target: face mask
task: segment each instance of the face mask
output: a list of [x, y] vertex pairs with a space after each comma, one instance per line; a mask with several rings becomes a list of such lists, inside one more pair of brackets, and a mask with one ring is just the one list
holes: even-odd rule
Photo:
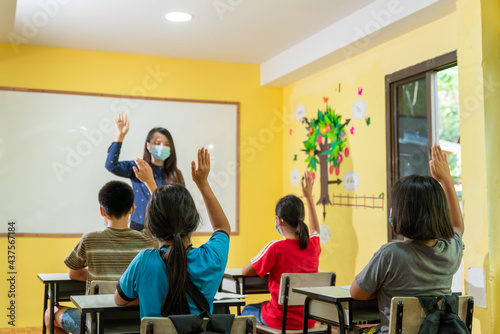
[[151, 148], [150, 152], [156, 161], [163, 161], [167, 159], [170, 155], [170, 147], [159, 145], [152, 145]]
[[277, 217], [275, 220], [275, 228], [278, 233], [283, 236], [284, 236], [283, 231], [282, 233], [281, 226], [280, 228], [277, 224]]
[[392, 218], [392, 209], [391, 207], [389, 216], [388, 220], [391, 225], [391, 227], [393, 227]]

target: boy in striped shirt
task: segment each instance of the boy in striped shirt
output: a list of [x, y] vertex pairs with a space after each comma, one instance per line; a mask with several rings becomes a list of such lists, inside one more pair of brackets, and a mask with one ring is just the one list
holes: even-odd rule
[[[102, 231], [85, 233], [64, 262], [69, 269], [69, 277], [74, 280], [86, 281], [86, 294], [90, 293], [90, 285], [93, 280], [118, 281], [130, 263], [141, 250], [158, 247], [158, 243], [154, 241], [143, 233], [128, 228], [129, 216], [135, 211], [133, 189], [126, 183], [119, 181], [110, 181], [101, 188], [98, 196], [100, 207], [100, 212], [104, 219], [106, 228]], [[54, 333], [80, 333], [80, 312], [75, 308], [69, 308], [61, 306], [56, 306], [54, 316]], [[50, 326], [50, 309], [45, 312], [45, 320], [47, 327]]]

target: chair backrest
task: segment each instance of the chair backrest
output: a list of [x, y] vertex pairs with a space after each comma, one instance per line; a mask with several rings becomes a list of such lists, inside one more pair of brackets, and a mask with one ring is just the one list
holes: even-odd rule
[[[391, 303], [389, 329], [389, 334], [399, 334], [398, 329], [401, 328], [403, 333], [418, 333], [418, 332], [423, 321], [426, 316], [419, 300], [417, 297], [393, 297]], [[464, 296], [459, 296], [458, 315], [464, 322], [471, 333], [472, 326], [473, 304], [473, 297], [466, 295]]]
[[284, 306], [286, 299], [288, 306], [297, 305], [304, 305], [306, 296], [302, 294], [294, 293], [291, 288], [298, 287], [308, 287], [331, 286], [335, 286], [336, 276], [335, 272], [319, 272], [315, 273], [283, 273], [281, 277], [280, 289], [278, 303]]
[[[140, 334], [177, 334], [175, 327], [170, 319], [165, 317], [143, 317], [141, 323]], [[231, 330], [231, 334], [255, 334], [256, 330], [255, 323], [256, 325], [256, 320], [254, 316], [235, 316]], [[205, 328], [209, 318], [205, 318], [203, 322], [203, 328]]]
[[114, 294], [116, 289], [117, 281], [102, 281], [96, 280], [91, 282], [90, 294], [92, 295], [103, 294]]

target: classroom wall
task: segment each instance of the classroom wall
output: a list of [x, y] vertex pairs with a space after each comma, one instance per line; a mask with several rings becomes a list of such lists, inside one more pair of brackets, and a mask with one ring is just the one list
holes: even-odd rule
[[[131, 95], [145, 94], [155, 97], [229, 101], [241, 102], [240, 124], [240, 235], [231, 237], [228, 267], [243, 267], [259, 250], [253, 245], [266, 243], [274, 228], [274, 205], [282, 192], [282, 136], [282, 88], [260, 87], [259, 66], [111, 53], [29, 46], [14, 46], [0, 43], [0, 86]], [[62, 262], [79, 238], [73, 238], [19, 237], [16, 241], [17, 252], [16, 267], [18, 273], [16, 284], [16, 327], [41, 326], [43, 286], [36, 277], [37, 273], [50, 272], [65, 272], [67, 269]], [[0, 281], [0, 293], [5, 296], [9, 288], [7, 280], [3, 277]], [[156, 85], [143, 85], [147, 75], [156, 77]], [[207, 241], [207, 237], [195, 237], [193, 241], [195, 246]], [[66, 220], [60, 224], [67, 224], [78, 217], [69, 212]], [[0, 238], [0, 249], [7, 250], [7, 238]], [[0, 259], [3, 271], [7, 266], [7, 255]], [[8, 327], [7, 318], [2, 316], [0, 327]], [[5, 310], [9, 300], [2, 298], [0, 307]], [[105, 141], [98, 147], [105, 151], [109, 144]], [[111, 133], [107, 138], [110, 144], [114, 137]], [[34, 166], [34, 177], [44, 177], [37, 174]], [[43, 197], [42, 189], [32, 189], [39, 192]], [[12, 144], [0, 141], [0, 145]], [[103, 166], [103, 173], [107, 173]]]
[[[324, 97], [328, 97], [328, 103], [344, 119], [351, 118], [348, 128], [354, 127], [354, 134], [347, 132], [349, 157], [344, 159], [340, 167], [339, 179], [343, 180], [348, 171], [355, 171], [359, 176], [359, 187], [349, 193], [343, 185], [329, 184], [329, 195], [343, 195], [377, 197], [387, 192], [385, 76], [391, 73], [460, 48], [458, 52], [459, 71], [465, 72], [470, 62], [474, 69], [469, 69], [466, 75], [460, 74], [460, 102], [462, 111], [468, 96], [475, 96], [478, 90], [485, 95], [477, 98], [481, 101], [472, 114], [461, 113], [462, 170], [465, 228], [464, 240], [466, 245], [463, 263], [465, 270], [465, 287], [467, 287], [467, 267], [477, 267], [486, 269], [487, 308], [475, 307], [474, 333], [492, 333], [494, 319], [498, 319], [498, 303], [500, 299], [498, 284], [494, 280], [500, 262], [498, 247], [494, 245], [492, 232], [498, 231], [498, 147], [499, 143], [498, 90], [498, 47], [498, 0], [456, 1], [459, 11], [371, 49], [369, 37], [356, 46], [359, 54], [318, 73], [285, 87], [283, 94], [284, 115], [290, 122], [283, 134], [283, 192], [300, 194], [300, 185], [294, 186], [289, 178], [294, 169], [305, 171], [307, 154], [301, 151], [307, 133], [306, 126], [296, 119], [297, 105], [304, 104], [307, 118], [315, 118], [318, 109], [325, 111]], [[338, 285], [350, 284], [358, 272], [366, 265], [373, 254], [382, 244], [387, 242], [387, 203], [383, 202], [383, 209], [363, 208], [364, 200], [358, 199], [359, 208], [334, 205], [326, 207], [326, 219], [322, 221], [322, 250], [319, 269], [336, 271]], [[355, 102], [361, 99], [366, 103], [366, 114], [359, 120], [354, 120], [351, 110]], [[316, 177], [315, 196], [318, 201], [320, 194], [320, 178]], [[487, 63], [483, 63], [483, 52], [486, 48], [489, 52]], [[486, 13], [490, 15], [482, 22], [478, 18]], [[328, 179], [337, 180], [336, 174], [331, 174]], [[490, 104], [488, 109], [483, 104], [484, 98]], [[320, 217], [323, 209], [320, 205], [317, 210]], [[459, 63], [468, 58], [467, 66]], [[370, 126], [366, 123], [365, 117], [370, 117]], [[483, 136], [485, 127], [490, 130]], [[486, 73], [486, 64], [490, 72]]]

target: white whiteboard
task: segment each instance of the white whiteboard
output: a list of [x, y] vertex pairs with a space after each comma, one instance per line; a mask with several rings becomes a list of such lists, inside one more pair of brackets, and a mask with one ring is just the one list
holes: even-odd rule
[[138, 99], [29, 91], [0, 90], [0, 212], [1, 232], [6, 233], [8, 220], [16, 221], [16, 233], [51, 233], [74, 234], [103, 229], [103, 219], [99, 214], [98, 191], [109, 180], [121, 180], [130, 184], [130, 180], [116, 176], [107, 171], [104, 166], [108, 149], [116, 134], [113, 118], [119, 112], [126, 112], [130, 121], [130, 129], [123, 143], [120, 160], [132, 160], [136, 157], [142, 158], [146, 134], [154, 127], [164, 127], [172, 133], [177, 155], [177, 165], [183, 174], [187, 189], [191, 192], [202, 218], [198, 232], [212, 232], [211, 226], [201, 196], [192, 179], [190, 165], [197, 157], [197, 149], [208, 146], [212, 158], [210, 177], [210, 183], [228, 218], [233, 232], [238, 232], [238, 124], [239, 103]]

